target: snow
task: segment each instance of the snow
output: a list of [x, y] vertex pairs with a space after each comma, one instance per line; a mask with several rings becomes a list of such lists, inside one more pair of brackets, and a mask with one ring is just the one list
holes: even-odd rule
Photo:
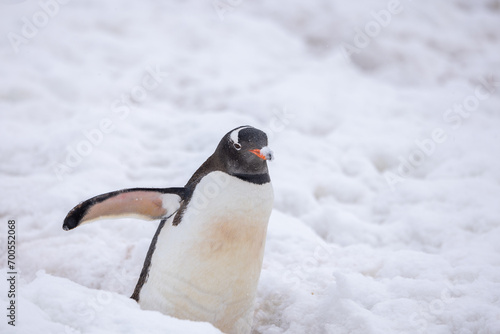
[[[408, 1], [400, 0], [343, 2], [330, 0], [276, 2], [262, 1], [84, 1], [43, 0], [39, 2], [0, 0], [0, 78], [0, 183], [2, 187], [0, 213], [0, 276], [7, 277], [7, 220], [17, 220], [17, 327], [9, 326], [4, 314], [0, 326], [1, 333], [218, 333], [210, 324], [185, 321], [141, 309], [130, 297], [157, 223], [131, 219], [98, 221], [65, 233], [61, 224], [67, 212], [80, 201], [102, 193], [124, 188], [182, 186], [215, 148], [221, 137], [233, 128], [248, 124], [266, 131], [276, 159], [269, 164], [275, 195], [254, 319], [254, 333], [499, 333], [500, 327], [500, 158], [499, 154], [500, 6], [493, 0]], [[7, 279], [0, 279], [0, 306], [7, 308]]]
[[264, 147], [260, 150], [260, 154], [266, 157], [266, 160], [270, 161], [274, 160], [274, 154], [272, 150], [268, 147], [266, 147], [268, 146]]
[[[40, 332], [40, 327], [44, 328], [43, 332], [66, 333], [129, 333], [131, 328], [149, 333], [179, 333], [188, 328], [190, 333], [221, 333], [207, 323], [185, 321], [165, 316], [158, 312], [141, 310], [136, 302], [125, 296], [107, 291], [90, 289], [72, 282], [68, 279], [51, 276], [43, 272], [39, 272], [36, 280], [23, 289], [24, 298], [20, 298], [20, 307], [26, 307], [29, 312], [22, 312], [21, 317], [27, 319], [19, 322], [19, 327], [15, 330], [30, 333]], [[69, 310], [64, 313], [60, 310]]]

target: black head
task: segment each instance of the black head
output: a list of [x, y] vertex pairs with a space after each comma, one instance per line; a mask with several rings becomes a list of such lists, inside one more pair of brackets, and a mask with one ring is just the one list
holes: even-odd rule
[[262, 131], [250, 126], [241, 126], [230, 131], [223, 137], [218, 146], [216, 152], [224, 165], [225, 171], [229, 174], [238, 176], [245, 175], [268, 174], [267, 161], [273, 159], [273, 152], [267, 147], [268, 143], [267, 135]]
[[186, 188], [193, 189], [200, 180], [206, 175], [214, 171], [221, 171], [247, 181], [258, 184], [263, 184], [270, 181], [267, 165], [267, 161], [273, 159], [273, 153], [267, 146], [267, 135], [262, 131], [250, 126], [242, 126], [232, 130], [225, 135], [219, 143], [213, 155], [208, 158], [193, 175], [186, 185]]

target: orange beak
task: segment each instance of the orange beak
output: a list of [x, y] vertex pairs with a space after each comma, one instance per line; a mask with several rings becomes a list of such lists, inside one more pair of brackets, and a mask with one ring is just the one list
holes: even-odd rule
[[260, 158], [264, 160], [272, 160], [273, 158], [273, 154], [271, 150], [268, 150], [270, 149], [266, 147], [262, 149], [253, 149], [248, 151], [254, 154]]
[[266, 160], [266, 157], [265, 156], [261, 154], [260, 149], [252, 149], [254, 150], [250, 150], [248, 151], [254, 154], [260, 158], [264, 160]]

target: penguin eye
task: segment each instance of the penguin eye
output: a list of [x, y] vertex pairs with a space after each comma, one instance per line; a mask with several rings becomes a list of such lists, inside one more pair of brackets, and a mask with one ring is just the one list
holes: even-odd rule
[[233, 145], [236, 150], [239, 150], [243, 147], [238, 143], [234, 143]]

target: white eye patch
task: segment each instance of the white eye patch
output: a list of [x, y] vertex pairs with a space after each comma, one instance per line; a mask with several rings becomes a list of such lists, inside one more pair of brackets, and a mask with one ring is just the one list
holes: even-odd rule
[[252, 128], [249, 126], [245, 126], [238, 128], [231, 132], [230, 137], [230, 138], [235, 144], [239, 144], [239, 132], [244, 129], [248, 128]]

